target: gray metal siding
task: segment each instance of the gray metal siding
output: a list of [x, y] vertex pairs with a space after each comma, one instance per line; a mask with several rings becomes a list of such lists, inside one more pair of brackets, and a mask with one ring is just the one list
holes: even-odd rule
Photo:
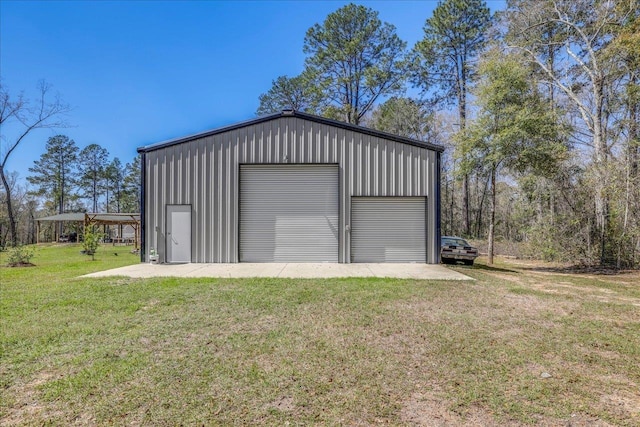
[[351, 261], [357, 263], [365, 262], [388, 263], [397, 263], [426, 262], [426, 225], [427, 221], [426, 202], [425, 197], [353, 197], [352, 202], [352, 216], [351, 233], [352, 237], [351, 252]]
[[[351, 196], [413, 196], [428, 197], [427, 206], [428, 213], [427, 235], [436, 236], [436, 197], [429, 197], [436, 192], [436, 151], [295, 117], [281, 117], [276, 119], [146, 152], [145, 225], [145, 246], [147, 251], [152, 247], [161, 251], [165, 247], [164, 208], [165, 204], [191, 204], [193, 208], [194, 236], [192, 242], [193, 262], [213, 262], [234, 263], [239, 261], [239, 164], [339, 164], [339, 262], [350, 262], [350, 236], [346, 228], [351, 217]], [[437, 263], [436, 243], [434, 239], [427, 241], [427, 262]]]
[[338, 262], [338, 165], [240, 165], [240, 262]]

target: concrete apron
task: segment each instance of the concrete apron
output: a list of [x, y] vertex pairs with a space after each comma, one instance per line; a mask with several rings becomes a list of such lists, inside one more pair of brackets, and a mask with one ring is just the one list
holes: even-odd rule
[[275, 278], [326, 278], [371, 277], [428, 280], [476, 280], [465, 275], [449, 269], [441, 265], [423, 264], [375, 264], [371, 263], [351, 264], [327, 263], [248, 263], [226, 264], [214, 263], [208, 264], [200, 263], [178, 264], [154, 264], [142, 263], [84, 275], [80, 277], [96, 277], [125, 276], [135, 278], [166, 277], [205, 277], [228, 278], [252, 278], [256, 277]]

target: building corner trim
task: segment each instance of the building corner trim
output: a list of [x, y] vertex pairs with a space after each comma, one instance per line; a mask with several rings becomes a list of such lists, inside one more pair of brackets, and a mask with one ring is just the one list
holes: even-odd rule
[[441, 153], [436, 151], [436, 166], [435, 199], [436, 197], [435, 203], [436, 225], [436, 241], [435, 247], [436, 251], [434, 259], [436, 264], [440, 264], [441, 246]]
[[146, 260], [146, 189], [146, 152], [140, 152], [140, 159], [141, 165], [140, 169], [141, 173], [140, 180], [140, 251], [140, 260], [143, 264]]

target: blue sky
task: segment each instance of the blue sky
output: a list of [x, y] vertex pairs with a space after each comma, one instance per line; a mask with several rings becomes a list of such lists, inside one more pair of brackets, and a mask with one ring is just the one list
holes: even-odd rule
[[[133, 161], [137, 147], [226, 125], [254, 117], [258, 104], [258, 96], [270, 88], [272, 80], [281, 75], [295, 75], [302, 71], [304, 59], [302, 47], [306, 30], [348, 2], [340, 1], [95, 1], [23, 1], [1, 0], [0, 5], [0, 77], [13, 95], [23, 91], [27, 97], [35, 97], [37, 81], [44, 79], [74, 108], [67, 118], [71, 128], [33, 132], [11, 156], [6, 171], [17, 171], [22, 181], [28, 174], [28, 169], [43, 152], [47, 138], [60, 133], [68, 135], [81, 147], [94, 143], [100, 144], [124, 163]], [[379, 12], [381, 19], [395, 25], [399, 36], [411, 46], [422, 37], [422, 27], [438, 2], [431, 1], [355, 1]], [[0, 131], [9, 139], [15, 131], [10, 125]], [[488, 1], [492, 10], [503, 6], [503, 1]]]

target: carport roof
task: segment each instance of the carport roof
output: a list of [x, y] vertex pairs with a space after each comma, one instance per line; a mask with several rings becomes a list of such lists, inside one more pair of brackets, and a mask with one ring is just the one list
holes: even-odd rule
[[84, 221], [85, 217], [85, 213], [65, 213], [61, 214], [58, 214], [50, 216], [35, 219], [38, 221], [42, 221], [46, 222], [53, 221], [74, 221], [79, 222]]
[[136, 224], [140, 222], [140, 213], [64, 213], [35, 219], [36, 221], [45, 222], [59, 221], [82, 222], [90, 222], [96, 224]]
[[328, 125], [389, 140], [440, 152], [444, 152], [444, 147], [439, 145], [433, 144], [372, 129], [301, 112], [292, 110], [284, 110], [284, 111], [264, 116], [227, 126], [179, 138], [137, 148], [138, 153], [145, 153], [175, 145], [206, 137], [273, 120], [285, 117], [295, 117], [310, 121]]

